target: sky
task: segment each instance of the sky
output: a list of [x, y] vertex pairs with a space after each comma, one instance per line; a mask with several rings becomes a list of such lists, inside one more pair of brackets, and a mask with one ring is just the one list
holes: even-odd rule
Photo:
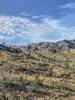
[[57, 41], [65, 39], [75, 39], [75, 0], [0, 0], [0, 43], [6, 42], [6, 44], [24, 45], [25, 45], [33, 43], [44, 42]]

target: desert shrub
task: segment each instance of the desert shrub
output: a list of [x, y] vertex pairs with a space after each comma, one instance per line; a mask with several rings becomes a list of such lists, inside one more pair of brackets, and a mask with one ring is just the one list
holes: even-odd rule
[[0, 100], [8, 100], [8, 96], [7, 98], [5, 94], [3, 94], [0, 98]]
[[15, 98], [17, 100], [22, 100], [19, 98], [21, 97], [17, 95]]

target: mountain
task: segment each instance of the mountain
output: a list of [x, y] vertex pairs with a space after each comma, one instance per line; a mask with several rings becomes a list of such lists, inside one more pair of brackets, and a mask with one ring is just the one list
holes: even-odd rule
[[0, 51], [13, 52], [17, 52], [17, 53], [21, 52], [20, 48], [17, 46], [9, 46], [0, 44]]
[[49, 51], [58, 52], [59, 52], [71, 49], [75, 49], [75, 40], [61, 40], [63, 41], [53, 42], [46, 42], [34, 43], [30, 45], [26, 46], [18, 46], [20, 47], [16, 46], [10, 46], [0, 45], [0, 50], [12, 52], [21, 52], [21, 50], [26, 49], [30, 49], [34, 51], [44, 49], [48, 49]]
[[47, 50], [55, 52], [58, 51], [56, 52], [60, 51], [58, 52], [67, 50], [71, 49], [75, 49], [75, 40], [62, 40], [64, 41], [52, 42], [42, 42], [35, 44], [37, 43], [30, 44], [32, 45], [26, 46], [35, 51], [36, 50], [45, 49], [49, 49]]

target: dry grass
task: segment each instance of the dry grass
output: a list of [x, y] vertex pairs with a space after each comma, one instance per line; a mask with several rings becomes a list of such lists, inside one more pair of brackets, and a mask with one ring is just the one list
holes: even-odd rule
[[[75, 100], [75, 50], [61, 52], [54, 53], [47, 50], [49, 49], [45, 49], [43, 50], [31, 51], [29, 59], [28, 56], [28, 52], [26, 51], [21, 52], [23, 53], [17, 53], [1, 52], [0, 55], [0, 84], [4, 84], [4, 87], [0, 86], [0, 97], [3, 98], [2, 96], [5, 95], [5, 97], [8, 97], [8, 99], [0, 99], [1, 100], [37, 100]], [[26, 90], [23, 90], [23, 86], [25, 89], [25, 86], [26, 86]], [[16, 99], [18, 98], [19, 95], [20, 99]], [[29, 97], [33, 99], [28, 99]], [[22, 85], [25, 84], [27, 84], [26, 85]], [[20, 69], [22, 70], [17, 70]], [[7, 84], [10, 83], [9, 85]], [[29, 83], [26, 83], [27, 82]], [[14, 89], [16, 90], [13, 90]]]

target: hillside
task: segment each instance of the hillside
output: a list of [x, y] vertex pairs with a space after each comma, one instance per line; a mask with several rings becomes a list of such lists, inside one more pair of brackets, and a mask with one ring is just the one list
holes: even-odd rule
[[26, 46], [19, 46], [21, 47], [14, 46], [10, 46], [0, 45], [0, 100], [75, 100], [75, 40], [62, 40], [64, 41], [54, 42], [43, 42]]

